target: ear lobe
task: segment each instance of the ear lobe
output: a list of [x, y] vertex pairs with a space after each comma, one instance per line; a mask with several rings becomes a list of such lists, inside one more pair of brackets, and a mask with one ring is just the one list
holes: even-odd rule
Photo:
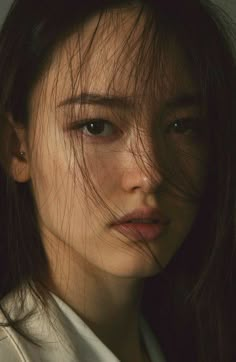
[[30, 177], [30, 174], [28, 164], [18, 160], [15, 158], [13, 158], [12, 161], [10, 169], [11, 169], [11, 174], [14, 180], [17, 182], [23, 183], [29, 181]]
[[[9, 145], [8, 150], [9, 148], [10, 158], [9, 156], [10, 162], [10, 171], [11, 175], [15, 181], [23, 183], [29, 181], [30, 177], [30, 173], [27, 153], [26, 130], [23, 126], [14, 122], [11, 116], [8, 115], [9, 130], [8, 134], [9, 134], [8, 139]], [[20, 152], [24, 151], [26, 155], [22, 156]]]

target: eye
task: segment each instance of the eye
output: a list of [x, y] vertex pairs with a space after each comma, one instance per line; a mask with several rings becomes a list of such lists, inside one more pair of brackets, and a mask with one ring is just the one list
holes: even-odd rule
[[195, 135], [195, 134], [200, 132], [200, 120], [199, 120], [192, 118], [186, 118], [184, 119], [178, 119], [173, 122], [170, 123], [167, 128], [167, 133], [173, 132], [178, 134], [191, 135]]
[[82, 134], [85, 136], [92, 137], [110, 137], [114, 136], [114, 130], [115, 126], [109, 121], [102, 119], [97, 118], [99, 119], [91, 119], [86, 121], [82, 121], [76, 122], [73, 124], [71, 128], [74, 129], [78, 130], [82, 130]]

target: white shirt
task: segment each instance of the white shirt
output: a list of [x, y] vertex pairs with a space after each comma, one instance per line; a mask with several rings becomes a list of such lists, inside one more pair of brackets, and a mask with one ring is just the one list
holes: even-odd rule
[[[27, 319], [23, 329], [32, 337], [39, 338], [42, 348], [33, 345], [22, 337], [10, 327], [0, 327], [0, 362], [11, 362], [75, 362], [118, 362], [120, 361], [83, 321], [71, 308], [58, 297], [51, 293], [56, 305], [50, 302], [49, 314], [50, 318], [49, 320], [42, 307], [36, 306], [35, 313]], [[140, 328], [141, 334], [150, 358], [152, 362], [165, 362], [162, 352], [146, 320], [141, 315], [140, 322]], [[30, 294], [26, 292], [25, 308], [23, 312], [19, 314], [20, 307], [13, 292], [6, 299], [5, 305], [9, 308], [11, 317], [24, 316], [35, 307], [34, 299]], [[5, 321], [4, 317], [0, 313], [0, 322]]]

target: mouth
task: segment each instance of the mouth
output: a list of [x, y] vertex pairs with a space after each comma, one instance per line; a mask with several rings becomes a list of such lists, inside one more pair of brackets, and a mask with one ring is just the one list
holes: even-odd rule
[[160, 212], [159, 208], [153, 208], [142, 206], [142, 207], [135, 209], [131, 212], [125, 215], [118, 220], [116, 220], [116, 223], [111, 225], [113, 229], [133, 240], [142, 240], [151, 241], [156, 240], [159, 238], [170, 222], [170, 219], [168, 218]]
[[159, 223], [159, 220], [155, 219], [151, 220], [153, 219], [148, 220], [136, 219], [132, 220], [129, 220], [124, 223], [139, 224], [155, 224]]
[[164, 231], [166, 228], [168, 226], [156, 220], [143, 221], [137, 220], [132, 220], [123, 223], [117, 224], [112, 226], [114, 230], [115, 230], [129, 238], [136, 241], [140, 240], [151, 241], [157, 240], [161, 235]]

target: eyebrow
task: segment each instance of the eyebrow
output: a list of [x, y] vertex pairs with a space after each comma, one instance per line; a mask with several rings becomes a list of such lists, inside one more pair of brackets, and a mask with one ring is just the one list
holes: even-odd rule
[[[58, 107], [67, 106], [76, 104], [83, 105], [87, 104], [88, 105], [93, 105], [114, 108], [112, 107], [119, 108], [124, 108], [129, 109], [135, 107], [135, 98], [132, 96], [125, 96], [111, 95], [92, 93], [81, 93], [80, 95], [71, 97], [66, 99], [58, 104]], [[191, 107], [200, 105], [200, 97], [199, 93], [195, 92], [196, 93], [182, 93], [172, 97], [165, 101], [161, 108], [161, 113], [176, 109], [181, 108]]]
[[167, 100], [162, 107], [161, 106], [163, 112], [170, 110], [174, 110], [179, 108], [198, 107], [200, 106], [200, 93], [198, 92], [194, 92], [196, 93], [185, 93], [179, 94]]
[[83, 105], [87, 104], [90, 105], [94, 105], [107, 107], [126, 108], [131, 108], [134, 106], [134, 102], [133, 97], [123, 96], [111, 95], [107, 95], [92, 93], [81, 93], [81, 94], [77, 96], [71, 97], [59, 103], [58, 107], [72, 105], [76, 104]]

